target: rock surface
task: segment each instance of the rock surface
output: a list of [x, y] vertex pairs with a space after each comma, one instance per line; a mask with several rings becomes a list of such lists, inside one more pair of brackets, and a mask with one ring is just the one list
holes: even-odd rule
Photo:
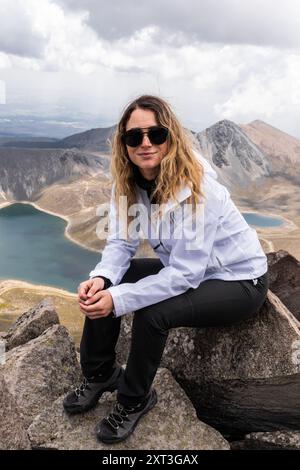
[[53, 325], [36, 338], [23, 345], [14, 348], [6, 353], [6, 362], [0, 368], [0, 374], [3, 378], [10, 393], [14, 399], [18, 410], [24, 421], [25, 426], [29, 426], [33, 419], [38, 414], [53, 401], [61, 395], [69, 390], [71, 386], [78, 382], [81, 374], [76, 355], [75, 347], [73, 341], [65, 327], [58, 325]]
[[14, 398], [9, 391], [3, 377], [0, 376], [0, 450], [10, 450], [29, 449], [31, 448], [23, 420], [18, 411]]
[[154, 385], [158, 393], [158, 402], [154, 408], [142, 418], [135, 431], [128, 439], [121, 443], [112, 445], [106, 445], [97, 441], [94, 430], [97, 423], [110, 412], [115, 399], [115, 394], [104, 394], [96, 408], [83, 415], [71, 416], [66, 415], [62, 407], [62, 397], [56, 400], [53, 405], [36, 417], [28, 430], [29, 437], [33, 448], [54, 449], [101, 449], [128, 450], [145, 449], [149, 450], [158, 449], [168, 450], [173, 449], [185, 450], [189, 449], [206, 450], [229, 450], [229, 443], [222, 437], [220, 433], [198, 420], [194, 409], [183, 390], [174, 380], [170, 372], [165, 369], [160, 369], [157, 374]]
[[4, 339], [6, 343], [6, 350], [9, 350], [15, 347], [26, 343], [32, 339], [38, 337], [41, 333], [54, 324], [59, 324], [59, 319], [51, 297], [47, 297], [41, 301], [38, 305], [34, 307], [20, 316], [7, 332], [3, 334], [2, 339]]
[[231, 443], [232, 450], [300, 450], [300, 431], [276, 431], [274, 432], [265, 432], [251, 433], [245, 436], [245, 440]]
[[280, 299], [300, 322], [300, 262], [286, 251], [282, 250], [275, 252], [271, 252], [267, 254], [269, 269], [270, 290], [276, 294]]
[[238, 187], [247, 188], [249, 194], [249, 188], [256, 184], [261, 184], [270, 174], [271, 169], [267, 159], [261, 149], [252, 142], [238, 125], [229, 120], [221, 120], [203, 131], [196, 135], [200, 148], [201, 152], [217, 172], [219, 181], [225, 185], [233, 194]]
[[[283, 428], [290, 429], [300, 428], [300, 334], [297, 320], [274, 294], [269, 290], [266, 300], [259, 313], [251, 319], [230, 327], [210, 328], [178, 328], [170, 331], [161, 365], [170, 369], [176, 379], [184, 389], [196, 408], [199, 418], [225, 433], [245, 434], [254, 431], [269, 431]], [[118, 356], [121, 363], [126, 362], [130, 333], [131, 316], [127, 316], [122, 327], [121, 337], [118, 344]]]

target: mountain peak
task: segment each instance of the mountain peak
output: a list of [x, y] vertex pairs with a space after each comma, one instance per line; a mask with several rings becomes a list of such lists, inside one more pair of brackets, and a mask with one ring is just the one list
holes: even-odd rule
[[270, 126], [269, 124], [262, 120], [258, 119], [254, 120], [247, 124], [250, 125], [265, 125]]
[[225, 119], [218, 121], [210, 127], [225, 127], [236, 128], [239, 126], [236, 123], [228, 119]]
[[292, 140], [297, 144], [295, 145], [299, 145], [299, 139], [281, 130], [276, 127], [269, 124], [261, 120], [257, 119], [249, 123], [244, 125], [242, 123], [240, 126], [243, 131], [247, 133], [251, 132], [251, 129], [257, 132], [266, 134], [266, 133], [271, 135], [275, 138], [276, 136], [278, 139], [287, 138]]

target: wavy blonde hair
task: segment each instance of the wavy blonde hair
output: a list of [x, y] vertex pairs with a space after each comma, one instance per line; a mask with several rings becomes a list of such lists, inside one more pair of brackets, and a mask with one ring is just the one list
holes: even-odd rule
[[137, 198], [135, 190], [135, 180], [133, 170], [134, 165], [129, 158], [126, 147], [122, 140], [122, 135], [126, 130], [127, 123], [133, 111], [137, 109], [141, 109], [150, 110], [154, 112], [158, 125], [164, 126], [169, 130], [168, 141], [168, 152], [163, 158], [160, 164], [160, 171], [156, 180], [156, 188], [152, 196], [156, 198], [156, 203], [160, 206], [165, 203], [170, 199], [176, 201], [176, 193], [178, 189], [186, 185], [190, 186], [192, 194], [186, 201], [192, 205], [199, 203], [200, 198], [203, 194], [201, 189], [201, 185], [203, 174], [203, 168], [194, 153], [194, 148], [191, 137], [183, 127], [166, 101], [159, 97], [148, 95], [142, 95], [127, 105], [122, 115], [112, 139], [111, 148], [111, 162], [110, 166], [111, 178], [111, 183], [115, 183], [115, 191], [114, 195], [118, 209], [119, 196], [127, 196], [127, 204], [128, 208], [137, 202]]

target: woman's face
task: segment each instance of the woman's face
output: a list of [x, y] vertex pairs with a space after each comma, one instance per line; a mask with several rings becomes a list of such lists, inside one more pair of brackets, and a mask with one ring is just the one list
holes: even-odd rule
[[[149, 139], [148, 135], [144, 134], [142, 143], [137, 147], [132, 147], [126, 146], [129, 158], [134, 164], [138, 166], [141, 173], [148, 180], [154, 179], [158, 175], [161, 161], [168, 151], [168, 143], [167, 141], [159, 145], [152, 144]], [[126, 131], [136, 128], [143, 128], [144, 133], [150, 127], [158, 125], [155, 114], [152, 110], [137, 109], [132, 112], [126, 126]]]

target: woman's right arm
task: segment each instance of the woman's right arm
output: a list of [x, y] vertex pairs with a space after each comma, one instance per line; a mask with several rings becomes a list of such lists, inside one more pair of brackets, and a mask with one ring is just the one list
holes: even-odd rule
[[130, 265], [131, 260], [134, 256], [141, 240], [131, 238], [125, 239], [124, 236], [125, 230], [120, 220], [118, 222], [116, 206], [114, 195], [114, 186], [113, 184], [111, 196], [109, 215], [109, 231], [105, 247], [102, 253], [102, 259], [89, 274], [90, 279], [98, 276], [102, 276], [109, 279], [113, 285], [117, 285], [121, 280], [128, 269]]

